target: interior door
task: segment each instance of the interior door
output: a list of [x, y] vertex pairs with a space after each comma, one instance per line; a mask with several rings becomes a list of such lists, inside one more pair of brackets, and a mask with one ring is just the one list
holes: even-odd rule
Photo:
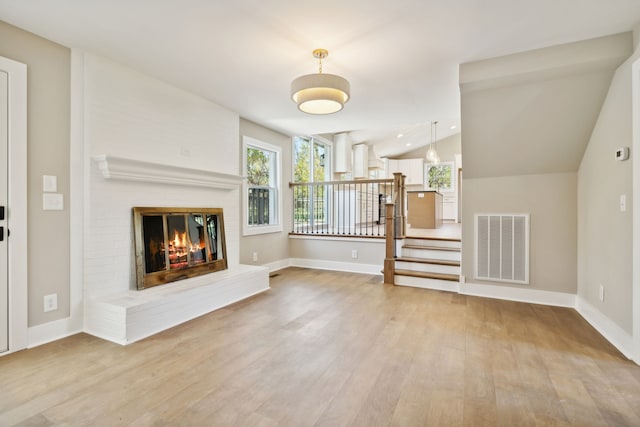
[[9, 313], [8, 300], [8, 252], [7, 233], [8, 167], [7, 151], [8, 143], [8, 74], [0, 69], [0, 353], [8, 351], [8, 336], [9, 324], [8, 317]]

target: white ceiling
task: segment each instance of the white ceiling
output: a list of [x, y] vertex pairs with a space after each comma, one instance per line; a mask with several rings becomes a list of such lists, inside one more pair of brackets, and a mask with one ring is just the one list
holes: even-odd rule
[[[439, 120], [438, 139], [460, 131], [460, 104], [457, 67], [462, 63], [563, 43], [627, 31], [640, 21], [640, 0], [326, 0], [321, 2], [278, 0], [0, 0], [0, 19], [67, 46], [97, 53], [202, 96], [239, 113], [243, 117], [288, 134], [317, 134], [350, 131], [355, 142], [375, 143], [378, 155], [393, 155], [428, 143], [429, 121]], [[317, 63], [310, 53], [318, 47], [329, 49], [329, 56], [324, 62], [324, 72], [345, 76], [351, 83], [352, 97], [343, 111], [330, 116], [312, 116], [299, 112], [289, 97], [289, 85], [294, 78], [317, 71]], [[395, 137], [400, 131], [406, 135], [401, 140]]]

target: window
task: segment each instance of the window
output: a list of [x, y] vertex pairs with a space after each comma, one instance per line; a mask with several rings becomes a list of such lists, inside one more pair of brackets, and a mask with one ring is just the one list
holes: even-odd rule
[[280, 165], [281, 151], [279, 147], [245, 136], [243, 140], [243, 172], [245, 176], [244, 195], [245, 206], [244, 210], [243, 235], [247, 235], [276, 232], [282, 231], [281, 213], [282, 209], [282, 203], [280, 195], [281, 169]]
[[436, 165], [430, 164], [425, 165], [425, 187], [430, 190], [435, 190], [441, 192], [453, 192], [454, 190], [453, 162], [443, 162]]
[[331, 152], [329, 143], [324, 142], [316, 138], [306, 137], [293, 137], [293, 164], [294, 182], [315, 182], [331, 180], [331, 168], [330, 166]]
[[[330, 160], [331, 156], [331, 144], [314, 137], [293, 137], [293, 181], [299, 183], [330, 181], [332, 176]], [[296, 186], [293, 193], [294, 203], [294, 224], [304, 224], [310, 227], [315, 227], [326, 225], [331, 201], [329, 193], [324, 185], [312, 186]]]

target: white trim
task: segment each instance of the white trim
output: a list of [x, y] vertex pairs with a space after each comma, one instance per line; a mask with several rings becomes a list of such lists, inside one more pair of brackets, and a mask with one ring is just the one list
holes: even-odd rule
[[275, 186], [277, 190], [276, 199], [276, 223], [267, 225], [253, 226], [248, 226], [248, 184], [245, 178], [242, 182], [242, 235], [245, 236], [272, 233], [283, 232], [283, 203], [284, 193], [282, 183], [282, 148], [278, 146], [264, 142], [248, 136], [242, 136], [242, 172], [246, 177], [247, 173], [247, 148], [250, 146], [276, 153], [276, 182]]
[[0, 56], [0, 68], [8, 73], [9, 78], [8, 97], [9, 108], [8, 127], [8, 173], [9, 179], [7, 221], [7, 228], [11, 231], [10, 248], [8, 256], [9, 270], [8, 274], [9, 282], [9, 334], [8, 351], [1, 354], [5, 355], [26, 348], [28, 344], [28, 300], [27, 235], [28, 231], [27, 218], [27, 65]]
[[240, 176], [216, 172], [148, 162], [144, 161], [101, 154], [92, 157], [93, 161], [97, 164], [102, 174], [105, 179], [115, 179], [133, 181], [189, 186], [195, 186], [228, 190], [239, 188], [242, 180]]
[[633, 138], [631, 154], [633, 175], [632, 182], [633, 219], [632, 268], [632, 316], [633, 360], [640, 365], [640, 60], [636, 60], [632, 65], [632, 126]]
[[28, 348], [32, 348], [41, 345], [61, 339], [84, 331], [83, 330], [82, 326], [78, 327], [76, 319], [69, 317], [46, 323], [28, 328]]
[[84, 239], [86, 228], [84, 213], [85, 209], [85, 192], [85, 184], [89, 182], [88, 177], [88, 161], [85, 157], [84, 134], [84, 55], [82, 51], [71, 49], [71, 64], [70, 97], [71, 101], [70, 112], [70, 181], [69, 213], [71, 224], [80, 224], [81, 226], [70, 228], [70, 318], [67, 326], [69, 331], [81, 330], [84, 325], [84, 258]]
[[576, 301], [575, 308], [582, 317], [590, 324], [606, 339], [628, 358], [633, 360], [633, 337], [617, 325], [617, 324], [607, 317], [581, 297], [577, 296]]
[[350, 263], [326, 260], [320, 260], [304, 258], [290, 258], [290, 266], [301, 267], [306, 268], [327, 270], [359, 273], [366, 274], [371, 274], [382, 275], [382, 266], [377, 264], [370, 264]]
[[576, 295], [574, 294], [515, 287], [473, 283], [467, 282], [460, 284], [460, 294], [521, 302], [562, 307], [574, 308]]
[[291, 266], [291, 260], [288, 258], [280, 260], [264, 264], [263, 265], [263, 266], [268, 268], [270, 273], [286, 268], [290, 266]]
[[303, 234], [295, 235], [297, 234], [289, 234], [289, 239], [315, 240], [336, 241], [346, 242], [344, 241], [353, 242], [372, 243], [376, 243], [385, 244], [385, 237], [376, 238], [348, 237], [315, 235]]

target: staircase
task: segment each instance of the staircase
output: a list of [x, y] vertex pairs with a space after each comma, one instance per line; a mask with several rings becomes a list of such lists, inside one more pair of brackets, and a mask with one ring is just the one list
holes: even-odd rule
[[461, 243], [460, 238], [420, 237], [406, 237], [402, 246], [399, 255], [395, 260], [395, 268], [394, 281], [396, 285], [443, 290], [457, 291], [460, 277]]

